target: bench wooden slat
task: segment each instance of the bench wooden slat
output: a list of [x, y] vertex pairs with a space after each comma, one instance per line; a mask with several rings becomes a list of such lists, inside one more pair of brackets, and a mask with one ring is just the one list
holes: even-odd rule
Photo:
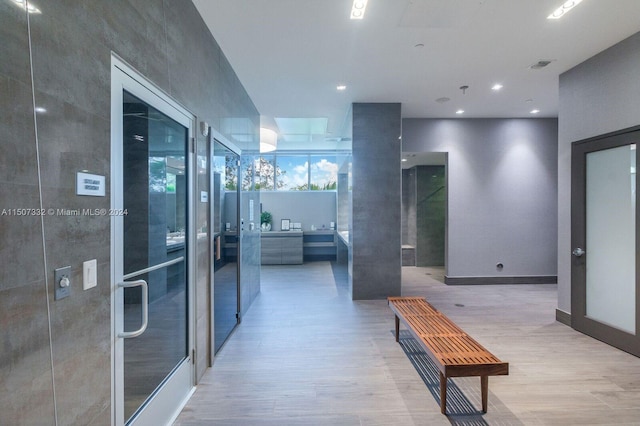
[[502, 361], [466, 333], [447, 317], [432, 306], [422, 297], [388, 297], [388, 304], [395, 314], [396, 322], [396, 341], [399, 341], [399, 319], [403, 322], [425, 351], [440, 369], [441, 412], [446, 415], [446, 381], [448, 377], [481, 376], [482, 401], [482, 408], [485, 413], [487, 409], [488, 375], [508, 375], [508, 363]]

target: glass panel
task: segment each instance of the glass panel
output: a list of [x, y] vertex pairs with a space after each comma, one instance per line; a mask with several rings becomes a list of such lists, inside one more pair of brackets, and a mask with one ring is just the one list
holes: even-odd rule
[[635, 188], [636, 151], [635, 145], [626, 146], [588, 153], [586, 165], [586, 253], [586, 265], [587, 317], [631, 333], [635, 334], [635, 261], [636, 257], [635, 244]]
[[276, 158], [276, 171], [275, 171], [277, 178], [276, 182], [277, 190], [292, 191], [308, 190], [308, 155], [288, 156], [282, 156], [278, 155]]
[[310, 190], [337, 190], [337, 184], [338, 166], [336, 156], [329, 156], [325, 155], [321, 156], [315, 155], [310, 155]]
[[241, 157], [241, 172], [242, 184], [241, 191], [253, 191], [254, 189], [253, 183], [254, 173], [255, 157], [248, 155]]
[[[149, 320], [147, 330], [138, 337], [124, 340], [124, 380], [125, 418], [129, 419], [171, 372], [188, 354], [187, 329], [187, 279], [186, 275], [187, 219], [186, 152], [188, 134], [187, 129], [144, 102], [125, 92], [123, 106], [123, 171], [124, 207], [128, 213], [124, 218], [123, 254], [124, 274], [130, 277], [126, 280], [145, 279], [149, 287]], [[131, 288], [124, 291], [124, 322], [126, 332], [139, 328], [141, 311], [141, 288]], [[172, 261], [176, 262], [145, 274], [136, 274], [142, 270]]]
[[217, 352], [228, 337], [237, 323], [238, 301], [238, 238], [239, 234], [238, 219], [238, 201], [239, 189], [237, 185], [237, 178], [239, 171], [237, 164], [239, 156], [215, 140], [213, 158], [213, 181], [214, 200], [213, 211], [216, 247], [218, 251], [214, 262], [214, 351]]

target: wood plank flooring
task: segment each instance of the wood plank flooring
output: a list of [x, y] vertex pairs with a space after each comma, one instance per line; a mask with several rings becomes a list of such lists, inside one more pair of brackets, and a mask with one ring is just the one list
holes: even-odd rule
[[394, 339], [394, 316], [385, 301], [350, 301], [345, 273], [328, 262], [315, 262], [297, 266], [263, 266], [261, 293], [237, 329], [218, 354], [213, 368], [208, 370], [195, 393], [174, 425], [573, 425], [640, 425], [640, 359], [585, 336], [555, 321], [556, 285], [445, 286], [441, 268], [403, 267], [403, 296], [422, 296], [493, 353], [510, 364], [510, 375], [489, 378], [489, 413], [481, 414], [479, 378], [463, 378], [450, 381], [448, 396], [453, 415], [440, 415], [438, 392], [433, 392], [432, 380], [437, 390], [437, 372], [407, 333], [402, 333], [400, 345]]

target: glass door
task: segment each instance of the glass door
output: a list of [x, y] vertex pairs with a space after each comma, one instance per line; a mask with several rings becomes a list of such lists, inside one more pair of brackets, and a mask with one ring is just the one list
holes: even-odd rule
[[578, 330], [629, 352], [640, 355], [640, 341], [637, 336], [638, 318], [637, 218], [636, 205], [637, 200], [636, 147], [635, 141], [640, 139], [640, 135], [632, 132], [574, 144], [573, 154], [572, 243], [572, 326]]
[[120, 78], [114, 85], [112, 102], [119, 104], [118, 128], [112, 137], [112, 248], [114, 352], [114, 407], [116, 424], [166, 424], [178, 414], [193, 388], [193, 370], [191, 358], [192, 338], [190, 269], [192, 248], [190, 225], [190, 160], [188, 147], [191, 119], [135, 80], [115, 69]]
[[218, 352], [239, 321], [239, 285], [240, 233], [242, 229], [242, 225], [239, 215], [240, 188], [239, 181], [239, 153], [235, 152], [218, 141], [214, 139], [213, 144], [212, 170], [214, 199], [212, 217], [213, 215], [215, 245], [214, 252], [214, 344], [214, 353]]

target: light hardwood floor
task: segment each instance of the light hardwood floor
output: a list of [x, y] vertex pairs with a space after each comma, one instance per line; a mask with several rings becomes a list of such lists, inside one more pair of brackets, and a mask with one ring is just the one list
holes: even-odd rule
[[394, 316], [385, 301], [350, 301], [344, 270], [334, 270], [329, 262], [314, 262], [299, 266], [263, 266], [261, 292], [240, 325], [219, 353], [212, 369], [208, 370], [193, 396], [177, 420], [176, 425], [570, 425], [640, 425], [640, 359], [601, 343], [555, 321], [556, 285], [445, 286], [442, 282], [442, 268], [403, 267], [403, 295], [422, 295], [493, 353], [510, 364], [510, 375], [489, 378], [489, 413], [480, 413], [480, 384], [478, 378], [453, 379], [449, 384], [449, 416], [440, 415], [437, 373], [405, 332], [400, 345], [393, 339]]

